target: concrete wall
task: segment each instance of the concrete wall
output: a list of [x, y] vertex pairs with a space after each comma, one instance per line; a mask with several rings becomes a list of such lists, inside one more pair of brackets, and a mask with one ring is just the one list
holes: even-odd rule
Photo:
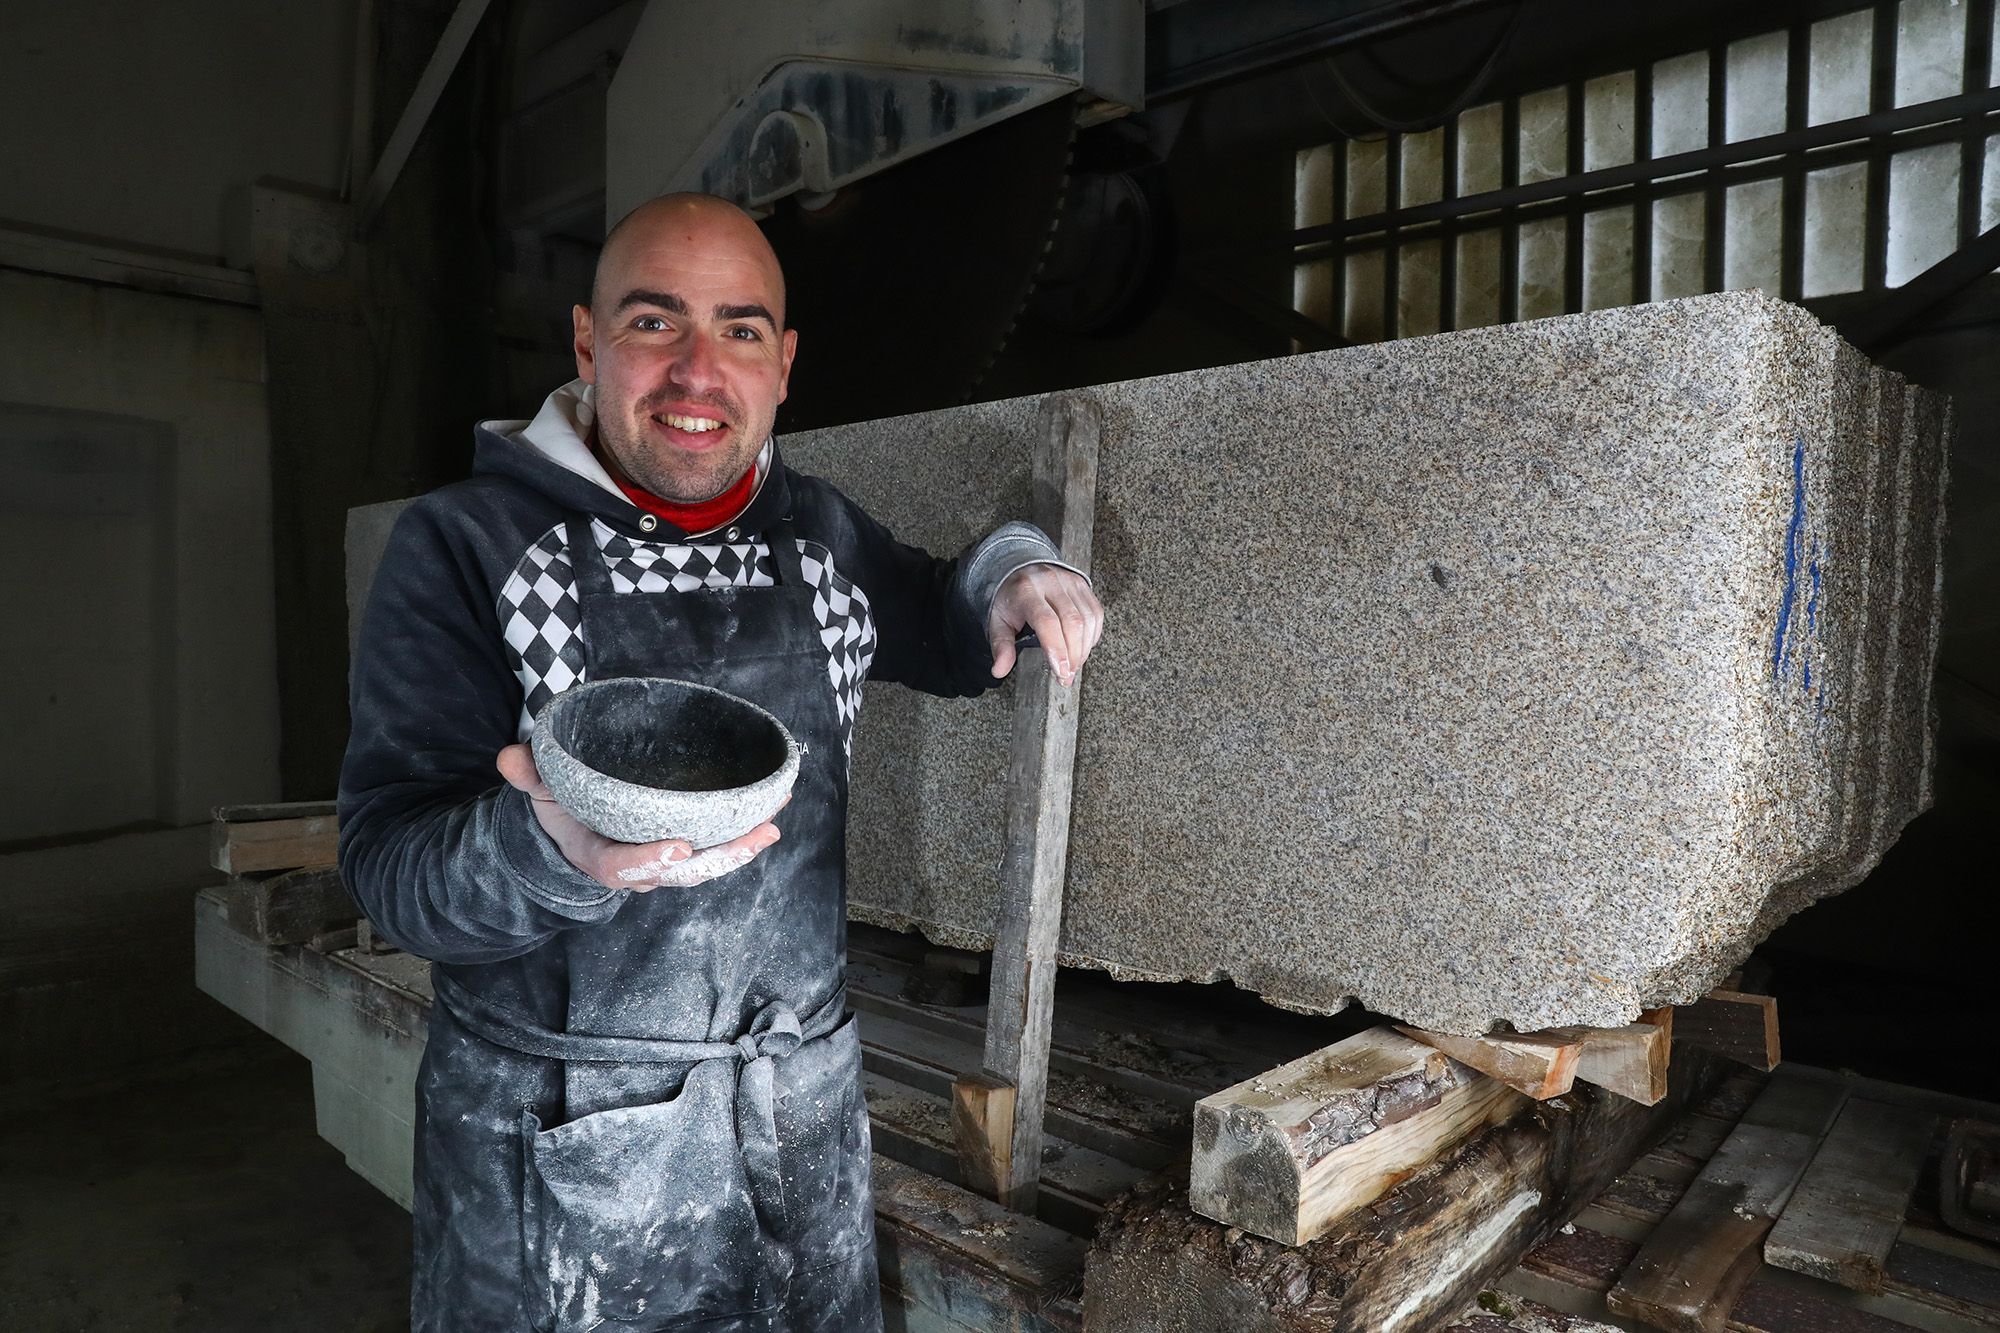
[[[192, 989], [192, 890], [209, 879], [206, 823], [213, 804], [277, 799], [279, 786], [271, 472], [263, 316], [255, 305], [133, 289], [116, 266], [38, 272], [33, 243], [6, 247], [0, 270], [0, 543], [11, 613], [0, 617], [0, 660], [7, 662], [10, 761], [0, 779], [0, 1083], [86, 1079], [244, 1036], [242, 1027]], [[248, 261], [231, 236], [247, 232], [249, 185], [262, 177], [337, 190], [346, 175], [354, 58], [355, 0], [197, 0], [169, 6], [82, 0], [0, 7], [0, 238], [89, 243], [107, 254], [162, 255], [206, 265]]]
[[[248, 308], [0, 271], [0, 550], [21, 615], [0, 617], [0, 655], [8, 664], [15, 755], [0, 782], [0, 1072], [67, 1074], [144, 1049], [161, 1055], [218, 1037], [202, 1025], [222, 1017], [191, 992], [191, 890], [208, 878], [205, 826], [213, 804], [275, 798], [278, 759], [269, 477], [260, 316]], [[141, 1042], [125, 1026], [144, 1016], [151, 1022]]]

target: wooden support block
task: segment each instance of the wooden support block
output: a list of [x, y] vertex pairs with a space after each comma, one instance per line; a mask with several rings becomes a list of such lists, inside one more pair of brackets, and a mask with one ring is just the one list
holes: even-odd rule
[[1561, 1028], [1544, 1036], [1578, 1036], [1583, 1044], [1575, 1075], [1578, 1080], [1603, 1088], [1646, 1106], [1654, 1105], [1666, 1094], [1673, 1032], [1673, 1008], [1665, 1007], [1644, 1013], [1638, 1022], [1615, 1028]]
[[1812, 1160], [1764, 1246], [1764, 1257], [1772, 1265], [1829, 1281], [1852, 1290], [1873, 1293], [1882, 1290], [1887, 1259], [1899, 1235], [1937, 1126], [1937, 1118], [1929, 1113], [1856, 1098], [1849, 1101]]
[[1370, 1030], [1201, 1100], [1196, 1104], [1189, 1201], [1197, 1213], [1289, 1245], [1301, 1245], [1488, 1126], [1508, 1120], [1529, 1103], [1520, 1094], [1385, 1026]]
[[1496, 1034], [1483, 1037], [1461, 1037], [1435, 1033], [1398, 1025], [1396, 1030], [1536, 1100], [1545, 1100], [1570, 1090], [1577, 1073], [1578, 1062], [1585, 1048], [1584, 1029], [1571, 1029], [1568, 1033]]
[[224, 919], [235, 930], [266, 945], [303, 944], [331, 929], [352, 927], [361, 912], [334, 869], [305, 869], [259, 878], [239, 878], [210, 891], [223, 905]]
[[1673, 1333], [1715, 1333], [1725, 1327], [1733, 1303], [1761, 1265], [1762, 1245], [1848, 1093], [1845, 1086], [1779, 1075], [1770, 1083], [1668, 1215], [1651, 1234], [1605, 1299], [1610, 1312]]
[[1718, 989], [1690, 1005], [1674, 1007], [1673, 1040], [1699, 1047], [1767, 1072], [1777, 1067], [1781, 1059], [1776, 1001], [1772, 997]]
[[1529, 1247], [1559, 1231], [1581, 1206], [1617, 1178], [1706, 1083], [1719, 1062], [1695, 1051], [1675, 1066], [1673, 1087], [1660, 1104], [1650, 1108], [1588, 1086], [1537, 1105], [1508, 1092], [1529, 1113], [1490, 1129], [1401, 1182], [1376, 1204], [1354, 1211], [1301, 1249], [1251, 1235], [1194, 1213], [1172, 1174], [1147, 1183], [1106, 1209], [1085, 1268], [1084, 1327], [1096, 1333], [1415, 1333], [1442, 1327], [1517, 1263]]
[[218, 807], [214, 812], [211, 837], [211, 865], [226, 874], [240, 875], [279, 870], [332, 866], [336, 860], [338, 823], [328, 803], [318, 802], [292, 806], [280, 805]]
[[1014, 1085], [985, 1074], [966, 1074], [955, 1081], [952, 1090], [952, 1124], [963, 1186], [987, 1198], [999, 1200], [1012, 1176], [1009, 1159], [1012, 1149], [1016, 1093]]
[[[1059, 682], [1042, 651], [1025, 652], [1016, 667], [1002, 868], [983, 1061], [984, 1074], [1015, 1089], [1005, 1178], [997, 1200], [1019, 1211], [1033, 1211], [1040, 1173], [1056, 960], [1066, 868], [1081, 681], [1068, 688]], [[1045, 400], [1033, 459], [1031, 514], [1059, 548], [1066, 563], [1088, 572], [1092, 548], [1100, 419], [1094, 398], [1073, 392]]]

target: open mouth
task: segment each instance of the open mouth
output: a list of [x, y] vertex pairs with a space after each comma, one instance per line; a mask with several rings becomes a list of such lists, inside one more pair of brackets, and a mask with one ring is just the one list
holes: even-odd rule
[[702, 448], [720, 442], [728, 432], [728, 423], [714, 417], [676, 413], [654, 413], [650, 418], [654, 425], [674, 443], [683, 447]]
[[653, 415], [653, 421], [683, 431], [694, 433], [703, 433], [722, 428], [725, 423], [713, 418], [698, 416], [689, 416], [669, 413]]

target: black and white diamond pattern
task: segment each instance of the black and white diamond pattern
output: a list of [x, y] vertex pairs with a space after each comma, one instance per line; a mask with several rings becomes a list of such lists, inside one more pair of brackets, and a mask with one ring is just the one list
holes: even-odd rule
[[681, 591], [734, 587], [774, 586], [775, 580], [769, 549], [764, 543], [682, 545], [659, 543], [636, 543], [593, 521], [593, 533], [604, 553], [615, 593]]
[[532, 732], [534, 715], [554, 696], [585, 679], [584, 645], [580, 633], [580, 611], [562, 527], [557, 527], [544, 534], [521, 557], [502, 589], [496, 610], [504, 639], [513, 653], [515, 673], [523, 685], [524, 700], [517, 737], [525, 741]]
[[838, 573], [826, 548], [815, 543], [800, 541], [802, 574], [815, 589], [813, 607], [820, 626], [821, 640], [829, 653], [828, 674], [835, 696], [837, 714], [844, 727], [843, 746], [851, 760], [851, 738], [861, 702], [861, 689], [872, 661], [876, 645], [875, 628], [866, 593]]
[[[534, 715], [555, 695], [585, 680], [584, 638], [564, 528], [558, 525], [542, 535], [522, 556], [502, 588], [496, 611], [524, 696], [517, 737], [525, 741], [532, 732]], [[767, 543], [689, 544], [634, 542], [594, 519], [591, 532], [604, 556], [615, 594], [774, 586], [774, 564]], [[853, 724], [860, 706], [861, 688], [875, 652], [875, 627], [865, 594], [837, 572], [827, 549], [817, 543], [800, 541], [802, 571], [815, 590], [813, 605], [822, 643], [828, 651], [828, 674], [849, 755]]]

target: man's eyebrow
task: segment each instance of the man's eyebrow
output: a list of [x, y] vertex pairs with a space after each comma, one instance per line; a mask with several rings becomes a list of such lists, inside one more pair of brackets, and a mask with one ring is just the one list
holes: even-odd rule
[[719, 320], [762, 318], [775, 330], [779, 327], [775, 318], [765, 306], [755, 303], [736, 305], [718, 305], [715, 309], [715, 316]]
[[685, 316], [689, 313], [687, 303], [675, 294], [644, 289], [634, 289], [627, 291], [614, 308], [615, 314], [635, 305], [654, 305], [677, 315]]

